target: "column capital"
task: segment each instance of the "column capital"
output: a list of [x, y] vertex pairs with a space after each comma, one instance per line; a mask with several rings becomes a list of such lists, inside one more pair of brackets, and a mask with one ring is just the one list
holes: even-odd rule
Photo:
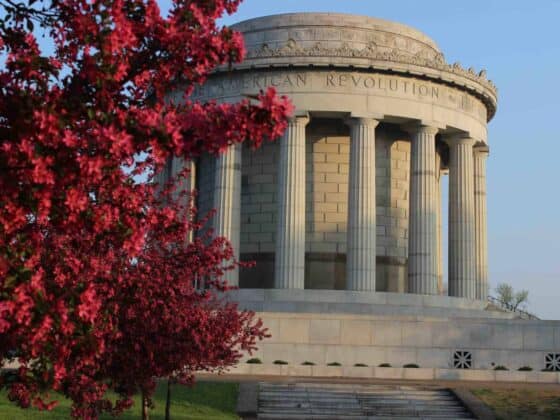
[[417, 123], [408, 123], [401, 126], [402, 130], [412, 135], [419, 134], [436, 135], [443, 128], [436, 123], [419, 122]]
[[297, 114], [288, 118], [288, 122], [292, 124], [296, 124], [305, 126], [309, 123], [311, 119], [309, 115], [306, 113], [300, 113], [302, 114]]
[[352, 116], [345, 119], [344, 123], [350, 127], [356, 126], [357, 125], [370, 126], [374, 128], [377, 127], [380, 122], [378, 119], [370, 117], [352, 117]]
[[443, 139], [446, 144], [450, 147], [456, 146], [459, 145], [470, 145], [474, 146], [475, 142], [476, 144], [476, 139], [475, 139], [471, 137], [467, 134], [452, 134], [450, 135], [446, 135]]
[[486, 157], [489, 155], [489, 147], [485, 145], [480, 145], [482, 146], [476, 146], [472, 149], [475, 153], [475, 155]]

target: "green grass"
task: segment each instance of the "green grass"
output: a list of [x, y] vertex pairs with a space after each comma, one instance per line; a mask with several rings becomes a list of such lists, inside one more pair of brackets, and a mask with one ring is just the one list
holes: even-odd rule
[[520, 420], [537, 420], [560, 419], [560, 391], [556, 390], [509, 389], [476, 389], [470, 391], [491, 408], [496, 416], [497, 420], [507, 420], [511, 419]]
[[[177, 385], [172, 386], [171, 418], [185, 420], [229, 420], [239, 418], [235, 413], [238, 390], [238, 384], [228, 383], [197, 382], [193, 388]], [[1, 391], [0, 396], [0, 419], [21, 420], [56, 420], [70, 417], [70, 401], [58, 397], [59, 404], [52, 412], [42, 412], [35, 409], [21, 409], [17, 407], [6, 398], [6, 391]], [[155, 420], [164, 419], [166, 390], [166, 383], [160, 383], [153, 398], [155, 407], [150, 413], [150, 418]], [[141, 418], [139, 397], [136, 397], [134, 406], [118, 418], [128, 420]], [[99, 417], [104, 420], [115, 419], [108, 415]]]

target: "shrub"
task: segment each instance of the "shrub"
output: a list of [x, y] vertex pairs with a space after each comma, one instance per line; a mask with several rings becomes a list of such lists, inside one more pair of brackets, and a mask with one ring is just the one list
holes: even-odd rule
[[403, 368], [419, 368], [419, 365], [414, 363], [409, 363], [411, 364], [407, 364], [403, 365]]
[[251, 358], [246, 361], [246, 363], [251, 364], [262, 364], [262, 361], [258, 358]]
[[281, 360], [275, 360], [273, 363], [273, 364], [278, 365], [287, 365], [288, 363], [287, 361]]
[[302, 365], [307, 366], [314, 366], [315, 364], [314, 362], [306, 361], [305, 360], [302, 364]]
[[533, 369], [529, 366], [523, 366], [519, 368], [518, 371], [532, 371]]
[[332, 363], [328, 363], [327, 366], [341, 366], [341, 364], [337, 362], [330, 362]]
[[362, 363], [357, 363], [353, 365], [356, 367], [366, 367], [369, 365]]
[[505, 371], [509, 370], [508, 368], [502, 365], [497, 365], [494, 369], [494, 370], [499, 371]]
[[392, 367], [390, 363], [382, 363], [377, 367]]

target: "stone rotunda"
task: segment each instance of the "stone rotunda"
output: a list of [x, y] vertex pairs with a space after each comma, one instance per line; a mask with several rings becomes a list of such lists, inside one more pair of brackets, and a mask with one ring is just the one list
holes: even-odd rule
[[255, 151], [236, 146], [217, 160], [203, 158], [198, 166], [201, 211], [216, 208], [218, 233], [231, 239], [242, 260], [256, 260], [257, 267], [230, 274], [229, 281], [243, 288], [304, 289], [338, 289], [373, 292], [377, 291], [431, 295], [442, 295], [441, 177], [449, 172], [449, 295], [486, 301], [487, 291], [485, 165], [488, 154], [487, 123], [496, 112], [496, 89], [482, 71], [465, 70], [457, 64], [447, 65], [437, 45], [425, 35], [404, 25], [366, 17], [331, 14], [297, 14], [257, 18], [233, 26], [244, 34], [248, 58], [240, 65], [217, 73], [197, 94], [198, 98], [232, 102], [270, 86], [291, 98], [297, 110], [283, 138]]
[[[233, 25], [244, 35], [247, 51], [246, 61], [231, 68], [218, 69], [193, 95], [199, 101], [237, 102], [271, 86], [290, 98], [297, 109], [284, 136], [254, 151], [237, 145], [218, 157], [204, 156], [189, 164], [196, 168], [190, 182], [198, 191], [198, 205], [201, 215], [214, 208], [217, 212], [212, 221], [216, 234], [230, 239], [240, 261], [256, 261], [256, 267], [227, 273], [229, 282], [240, 287], [229, 295], [243, 307], [257, 311], [272, 335], [260, 344], [257, 356], [270, 365], [279, 358], [295, 366], [307, 361], [322, 365], [335, 361], [343, 366], [389, 364], [400, 367], [412, 363], [431, 368], [491, 369], [494, 365], [560, 370], [560, 324], [518, 319], [516, 314], [492, 309], [487, 300], [486, 160], [490, 151], [486, 126], [496, 113], [497, 89], [484, 72], [447, 63], [435, 42], [419, 31], [404, 25], [369, 17], [326, 13], [300, 13], [262, 17]], [[442, 208], [448, 210], [448, 291], [444, 292], [442, 266]], [[449, 203], [442, 203], [442, 176], [449, 176]], [[173, 162], [170, 175], [185, 163]]]

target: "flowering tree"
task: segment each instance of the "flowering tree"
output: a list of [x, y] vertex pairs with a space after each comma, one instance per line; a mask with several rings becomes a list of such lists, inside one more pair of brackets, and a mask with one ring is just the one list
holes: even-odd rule
[[[248, 141], [253, 147], [281, 135], [291, 108], [286, 98], [278, 98], [273, 90], [261, 93], [257, 100], [233, 104], [199, 103], [190, 99], [194, 88], [203, 83], [216, 66], [241, 60], [244, 52], [241, 35], [215, 24], [218, 17], [235, 11], [241, 0], [175, 0], [167, 17], [163, 17], [155, 0], [51, 0], [46, 2], [1, 0], [0, 47], [4, 61], [0, 74], [0, 361], [16, 360], [20, 368], [3, 374], [0, 385], [8, 389], [10, 398], [22, 407], [35, 406], [48, 409], [56, 404], [43, 395], [45, 390], [57, 390], [72, 399], [74, 417], [94, 418], [104, 411], [119, 412], [131, 404], [130, 396], [139, 391], [148, 398], [154, 388], [154, 378], [175, 374], [180, 380], [189, 381], [195, 369], [221, 369], [236, 362], [242, 350], [251, 350], [265, 332], [252, 313], [238, 311], [237, 307], [220, 299], [218, 292], [228, 288], [221, 280], [224, 262], [232, 258], [232, 249], [225, 238], [196, 239], [186, 244], [189, 233], [201, 227], [185, 216], [196, 212], [191, 203], [181, 199], [182, 194], [156, 194], [152, 179], [171, 156], [190, 160], [203, 152], [218, 153], [232, 144]], [[33, 32], [42, 31], [53, 43], [53, 53], [41, 52]], [[192, 284], [199, 277], [209, 278], [207, 291], [197, 291]], [[180, 86], [184, 93], [182, 101], [171, 102], [169, 94]], [[115, 403], [106, 398], [106, 391], [114, 390], [121, 396]], [[150, 173], [148, 182], [134, 182], [135, 177]]]

